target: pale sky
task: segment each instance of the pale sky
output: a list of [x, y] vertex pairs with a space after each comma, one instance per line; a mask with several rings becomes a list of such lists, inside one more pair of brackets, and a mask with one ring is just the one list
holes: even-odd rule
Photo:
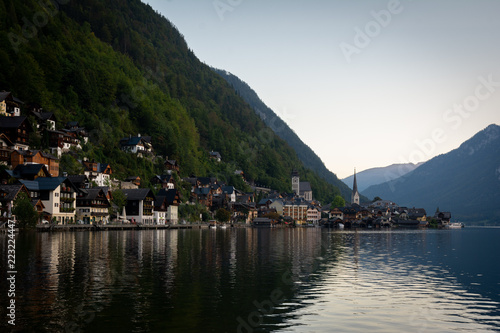
[[395, 163], [424, 161], [453, 149], [493, 122], [500, 125], [500, 0], [388, 0], [214, 0], [142, 0], [161, 13], [177, 27], [198, 58], [208, 65], [229, 71], [250, 85], [265, 103], [279, 115], [319, 156], [328, 168], [342, 178], [351, 175], [355, 166], [358, 171]]

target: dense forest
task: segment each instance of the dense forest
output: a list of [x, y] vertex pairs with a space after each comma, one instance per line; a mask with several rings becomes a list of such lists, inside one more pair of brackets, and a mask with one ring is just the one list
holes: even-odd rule
[[[231, 184], [234, 169], [242, 169], [248, 180], [282, 191], [291, 191], [290, 176], [292, 169], [298, 169], [303, 179], [311, 182], [316, 198], [326, 203], [330, 202], [339, 189], [305, 166], [291, 147], [273, 132], [223, 78], [199, 61], [187, 45], [183, 37], [169, 21], [139, 0], [24, 1], [0, 0], [0, 90], [12, 91], [14, 95], [27, 103], [35, 103], [56, 114], [58, 128], [68, 121], [79, 121], [90, 133], [90, 144], [86, 145], [80, 155], [112, 165], [118, 176], [138, 175], [147, 180], [156, 172], [161, 172], [161, 164], [133, 157], [120, 151], [118, 143], [121, 137], [140, 134], [152, 136], [155, 153], [177, 160], [181, 167], [181, 175], [214, 175]], [[222, 166], [209, 161], [208, 154], [211, 150], [220, 152], [224, 161]]]

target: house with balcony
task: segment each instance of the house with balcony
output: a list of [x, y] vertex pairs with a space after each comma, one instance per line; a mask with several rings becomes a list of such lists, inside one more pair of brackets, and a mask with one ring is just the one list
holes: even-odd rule
[[329, 219], [337, 220], [338, 219], [343, 220], [344, 218], [344, 216], [343, 212], [340, 208], [336, 207], [336, 208], [331, 209], [329, 213]]
[[221, 162], [222, 158], [220, 153], [216, 151], [212, 151], [210, 152], [209, 153], [209, 158], [214, 160], [218, 162]]
[[126, 219], [133, 221], [131, 222], [146, 224], [154, 224], [154, 210], [155, 196], [151, 190], [147, 188], [142, 188], [138, 189], [126, 189], [122, 190], [127, 199], [127, 202], [125, 207], [126, 215]]
[[139, 134], [135, 137], [130, 136], [129, 138], [124, 138], [120, 140], [120, 144], [122, 151], [136, 154], [140, 157], [150, 155], [153, 153], [153, 147], [151, 141], [151, 136], [142, 136]]
[[98, 224], [107, 223], [109, 220], [109, 209], [111, 205], [107, 197], [107, 195], [102, 188], [90, 188], [86, 189], [81, 189], [78, 194], [76, 200], [76, 210], [77, 220], [81, 220], [86, 224]]
[[79, 191], [69, 179], [65, 177], [49, 177], [45, 178], [38, 178], [32, 181], [30, 180], [19, 180], [29, 190], [31, 199], [34, 200], [40, 200], [45, 207], [45, 213], [51, 220], [58, 224], [62, 224], [75, 223], [76, 219], [75, 211], [76, 209], [76, 198]]
[[18, 99], [11, 94], [11, 92], [2, 91], [1, 93], [0, 91], [0, 116], [15, 117], [20, 116], [21, 114], [20, 107], [23, 102]]
[[88, 134], [85, 128], [81, 126], [80, 125], [77, 121], [71, 121], [66, 123], [65, 128], [60, 130], [66, 133], [75, 135], [79, 140], [85, 144], [88, 143]]
[[53, 154], [59, 157], [64, 153], [68, 153], [71, 149], [80, 150], [81, 146], [79, 138], [73, 133], [67, 133], [62, 131], [54, 130], [48, 130], [47, 132], [49, 136], [49, 146], [51, 150], [52, 154]]
[[14, 145], [12, 149], [19, 150], [29, 150], [29, 135], [34, 131], [26, 116], [14, 116], [12, 117], [2, 117], [0, 123], [0, 133], [5, 134]]
[[164, 165], [166, 169], [170, 171], [170, 172], [173, 171], [179, 172], [180, 168], [176, 160], [169, 160], [168, 157], [167, 157]]
[[[178, 214], [178, 208], [180, 201], [179, 192], [175, 189], [163, 189], [158, 192], [157, 198], [157, 202], [162, 202], [164, 205], [159, 207], [164, 213], [165, 224], [177, 224], [179, 219]], [[156, 211], [156, 204], [155, 206], [155, 213]]]
[[104, 163], [100, 163], [93, 161], [83, 160], [82, 164], [84, 167], [84, 175], [88, 177], [89, 182], [94, 182], [98, 186], [109, 186], [111, 183], [111, 176], [113, 172], [111, 168], [110, 164]]
[[36, 126], [37, 130], [55, 130], [56, 128], [56, 121], [57, 121], [55, 116], [54, 113], [50, 112], [44, 112], [42, 108], [40, 107], [32, 107], [30, 113], [35, 119], [36, 121]]
[[11, 157], [11, 164], [14, 169], [21, 164], [42, 164], [46, 166], [49, 172], [52, 177], [59, 177], [59, 162], [57, 158], [52, 155], [39, 150], [32, 150], [34, 151], [26, 150], [17, 150], [12, 152]]
[[15, 145], [4, 133], [0, 133], [0, 164], [3, 165], [10, 165], [11, 158], [11, 154], [14, 150]]
[[307, 222], [316, 225], [318, 225], [321, 220], [321, 210], [314, 206], [310, 205], [307, 210]]
[[151, 179], [151, 183], [155, 188], [156, 189], [173, 189], [175, 188], [175, 184], [174, 179], [172, 175], [156, 175]]
[[236, 202], [236, 189], [232, 186], [222, 186], [221, 189], [222, 189], [222, 193], [225, 197], [225, 202], [229, 203], [233, 203]]
[[296, 199], [290, 201], [286, 201], [283, 207], [283, 216], [288, 217], [297, 222], [297, 224], [304, 224], [307, 220], [307, 215], [308, 203], [302, 198]]

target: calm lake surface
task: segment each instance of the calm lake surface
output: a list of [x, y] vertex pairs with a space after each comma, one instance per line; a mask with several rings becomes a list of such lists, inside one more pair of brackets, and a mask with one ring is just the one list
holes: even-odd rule
[[471, 228], [455, 230], [423, 230], [335, 231], [320, 228], [270, 229], [233, 228], [213, 230], [184, 230], [23, 233], [16, 238], [16, 327], [7, 325], [6, 308], [8, 304], [6, 233], [0, 234], [2, 262], [0, 292], [0, 331], [39, 332], [477, 332], [500, 331], [500, 228]]

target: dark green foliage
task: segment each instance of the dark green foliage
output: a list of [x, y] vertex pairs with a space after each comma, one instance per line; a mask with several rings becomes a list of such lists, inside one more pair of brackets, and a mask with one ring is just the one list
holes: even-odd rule
[[208, 221], [210, 217], [208, 212], [205, 206], [198, 204], [190, 205], [192, 204], [181, 204], [179, 207], [179, 217], [182, 219], [189, 221], [200, 221], [200, 215], [202, 221]]
[[231, 213], [225, 209], [223, 208], [219, 208], [221, 209], [218, 209], [215, 215], [216, 220], [224, 223], [229, 221], [231, 217]]
[[[298, 168], [312, 184], [315, 195], [320, 200], [331, 201], [336, 190], [312, 172], [306, 172], [293, 149], [269, 129], [254, 112], [219, 75], [198, 60], [188, 48], [181, 34], [165, 19], [139, 0], [91, 0], [69, 1], [50, 14], [47, 24], [34, 27], [36, 34], [27, 38], [24, 18], [31, 21], [35, 13], [46, 11], [37, 0], [16, 1], [0, 0], [0, 11], [3, 19], [0, 31], [0, 89], [10, 90], [22, 100], [39, 104], [56, 115], [58, 129], [70, 120], [77, 120], [90, 132], [90, 142], [83, 150], [80, 156], [111, 164], [116, 176], [122, 178], [138, 174], [147, 186], [151, 176], [162, 171], [159, 164], [121, 152], [117, 144], [121, 138], [139, 134], [152, 136], [155, 153], [177, 160], [181, 168], [181, 176], [219, 174], [229, 183], [241, 185], [238, 179], [232, 178], [235, 168], [243, 170], [247, 179], [283, 191], [291, 191], [290, 174], [293, 168]], [[209, 161], [207, 154], [210, 150], [220, 151], [225, 166], [223, 170]]]
[[39, 217], [38, 213], [36, 212], [31, 203], [31, 201], [27, 194], [23, 192], [19, 194], [15, 200], [12, 212], [16, 217], [17, 227], [22, 228], [32, 228], [36, 227], [37, 221]]
[[[114, 213], [118, 215], [120, 215], [123, 213], [123, 209], [126, 205], [127, 203], [127, 199], [123, 191], [119, 189], [118, 189], [112, 192], [112, 204], [116, 206], [116, 211], [112, 213]], [[110, 208], [113, 210], [113, 207]]]
[[63, 154], [60, 159], [59, 163], [60, 171], [61, 174], [65, 172], [69, 175], [76, 175], [83, 174], [84, 169], [81, 163], [80, 163], [70, 154]]
[[339, 195], [336, 195], [333, 200], [331, 204], [331, 208], [337, 208], [344, 207], [345, 205], [345, 201], [343, 197]]

